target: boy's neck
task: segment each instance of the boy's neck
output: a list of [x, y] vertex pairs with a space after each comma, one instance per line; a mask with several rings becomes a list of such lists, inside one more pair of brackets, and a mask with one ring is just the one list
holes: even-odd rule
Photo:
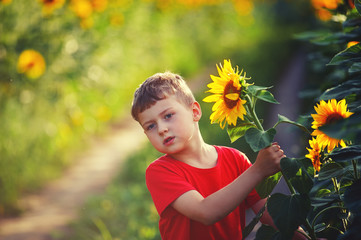
[[170, 154], [169, 156], [177, 160], [197, 168], [211, 168], [217, 165], [217, 158], [218, 156], [215, 147], [204, 142], [201, 136], [200, 135], [199, 140], [196, 144], [194, 144], [187, 149], [187, 151], [177, 154]]

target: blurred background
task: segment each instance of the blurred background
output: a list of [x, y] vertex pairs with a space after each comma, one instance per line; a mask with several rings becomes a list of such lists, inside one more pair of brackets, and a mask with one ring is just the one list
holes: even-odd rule
[[[201, 101], [205, 95], [206, 85], [211, 81], [209, 74], [216, 75], [216, 64], [222, 63], [224, 59], [231, 59], [233, 65], [243, 69], [256, 85], [279, 87], [285, 76], [293, 77], [306, 76], [305, 58], [305, 44], [295, 39], [295, 34], [313, 29], [320, 24], [325, 16], [317, 14], [310, 1], [299, 0], [116, 0], [0, 0], [0, 219], [19, 217], [26, 211], [18, 202], [24, 195], [38, 191], [51, 181], [62, 176], [65, 170], [76, 162], [75, 154], [86, 149], [89, 143], [89, 138], [111, 134], [117, 124], [130, 121], [129, 112], [135, 88], [148, 77], [156, 72], [170, 71], [178, 73], [195, 86], [195, 93], [204, 111], [201, 123], [201, 129], [206, 141], [212, 144], [228, 145], [242, 149], [252, 158], [253, 154], [242, 140], [231, 144], [226, 131], [222, 131], [219, 126], [210, 124], [209, 117], [212, 106]], [[118, 175], [103, 193], [88, 200], [79, 218], [72, 223], [70, 233], [53, 233], [53, 239], [160, 239], [157, 224], [158, 218], [144, 183], [144, 172], [147, 165], [159, 155], [146, 143], [142, 150], [128, 157]], [[269, 105], [260, 107], [259, 115], [265, 119], [271, 114]], [[299, 65], [297, 75], [287, 75], [289, 68]], [[294, 109], [291, 103], [279, 106], [283, 109]], [[283, 88], [277, 97], [282, 97], [288, 90]]]

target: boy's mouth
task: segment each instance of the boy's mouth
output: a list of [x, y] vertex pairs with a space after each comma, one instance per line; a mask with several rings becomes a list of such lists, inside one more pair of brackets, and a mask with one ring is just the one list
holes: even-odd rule
[[163, 144], [166, 145], [171, 144], [175, 138], [176, 137], [166, 137], [168, 138], [164, 139]]

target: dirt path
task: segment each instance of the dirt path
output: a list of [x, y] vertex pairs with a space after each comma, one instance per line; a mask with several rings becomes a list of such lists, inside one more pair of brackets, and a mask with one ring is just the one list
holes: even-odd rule
[[7, 219], [0, 222], [0, 240], [50, 240], [58, 232], [66, 230], [66, 227], [69, 222], [77, 217], [77, 211], [89, 196], [99, 193], [104, 189], [118, 172], [121, 165], [127, 156], [132, 152], [142, 147], [147, 140], [141, 129], [135, 121], [131, 119], [124, 119], [120, 125], [112, 129], [111, 134], [102, 138], [94, 140], [88, 150], [80, 155], [76, 163], [64, 173], [63, 177], [50, 183], [38, 193], [33, 195], [27, 196], [21, 200], [23, 205], [28, 209], [22, 217]]

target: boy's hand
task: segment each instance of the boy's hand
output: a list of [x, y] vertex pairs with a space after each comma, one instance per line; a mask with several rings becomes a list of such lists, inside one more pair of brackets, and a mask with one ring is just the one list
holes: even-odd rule
[[284, 152], [277, 143], [272, 143], [272, 145], [259, 151], [256, 161], [254, 164], [258, 167], [264, 176], [265, 177], [271, 176], [281, 170], [280, 165], [280, 160], [285, 157]]

